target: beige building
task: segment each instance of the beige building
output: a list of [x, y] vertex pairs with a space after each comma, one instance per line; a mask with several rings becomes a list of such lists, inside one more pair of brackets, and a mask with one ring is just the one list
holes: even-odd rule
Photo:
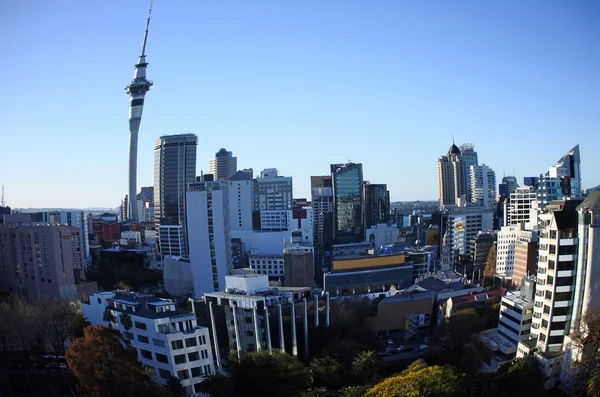
[[517, 240], [514, 247], [514, 266], [512, 276], [512, 282], [519, 288], [520, 288], [523, 278], [530, 275], [535, 274], [536, 265], [537, 263], [538, 241], [537, 232], [523, 230], [518, 233]]
[[377, 309], [377, 315], [366, 319], [366, 323], [374, 332], [379, 333], [394, 331], [406, 331], [411, 325], [411, 318], [416, 318], [416, 327], [429, 327], [433, 314], [435, 297], [435, 293], [431, 292], [424, 292], [415, 294], [405, 295], [401, 295], [385, 298], [379, 302]]
[[67, 299], [74, 299], [95, 291], [95, 283], [86, 283], [83, 265], [84, 261], [84, 254], [81, 249], [80, 239], [87, 236], [80, 236], [80, 228], [43, 223], [31, 223], [31, 217], [26, 215], [12, 216], [4, 216], [4, 224], [0, 226], [0, 291], [10, 294], [14, 294], [34, 299], [46, 295]]

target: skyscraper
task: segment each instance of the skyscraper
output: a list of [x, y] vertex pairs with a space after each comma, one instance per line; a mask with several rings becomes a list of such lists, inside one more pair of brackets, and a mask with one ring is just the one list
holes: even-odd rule
[[470, 177], [471, 185], [470, 189], [471, 193], [471, 201], [480, 205], [489, 206], [495, 204], [496, 194], [496, 179], [495, 172], [490, 168], [484, 164], [480, 165], [470, 165]]
[[232, 175], [236, 173], [237, 169], [237, 158], [233, 156], [231, 151], [227, 151], [225, 148], [221, 148], [209, 162], [209, 173], [213, 175], [215, 180], [228, 180]]
[[254, 195], [254, 211], [273, 210], [291, 210], [293, 197], [292, 177], [285, 177], [278, 175], [277, 169], [266, 169], [261, 172], [261, 176], [255, 180]]
[[478, 166], [478, 154], [474, 149], [475, 145], [471, 143], [465, 143], [458, 146], [461, 152], [461, 156], [462, 160], [465, 164], [465, 169], [466, 177], [465, 177], [467, 189], [466, 197], [468, 202], [472, 200], [470, 186], [471, 188], [471, 181], [470, 166]]
[[364, 241], [363, 220], [363, 207], [362, 196], [363, 174], [362, 164], [349, 162], [345, 164], [331, 164], [331, 171], [334, 211], [334, 223], [333, 227], [335, 244], [342, 244], [360, 242]]
[[155, 225], [180, 225], [185, 225], [185, 196], [187, 184], [195, 181], [196, 167], [196, 156], [198, 137], [193, 134], [174, 135], [162, 136], [155, 141], [154, 155], [154, 193]]
[[576, 145], [559, 160], [554, 166], [550, 167], [548, 172], [545, 175], [552, 178], [559, 178], [562, 194], [566, 197], [580, 197], [582, 192], [581, 189], [581, 182], [580, 159], [579, 145]]
[[319, 272], [322, 268], [329, 269], [329, 257], [325, 258], [325, 253], [331, 250], [333, 243], [333, 200], [332, 179], [330, 175], [324, 176], [311, 176], [311, 203], [313, 210], [313, 234], [315, 262], [315, 274], [317, 274], [317, 281], [321, 280]]
[[135, 199], [137, 195], [137, 157], [138, 135], [143, 109], [145, 94], [154, 83], [146, 79], [146, 71], [147, 65], [145, 52], [151, 13], [151, 7], [148, 16], [141, 54], [135, 67], [134, 77], [131, 83], [125, 89], [130, 98], [129, 115], [130, 145], [129, 143], [129, 192], [128, 197], [130, 198], [128, 206], [129, 209], [128, 218], [135, 221], [138, 220], [137, 202]]
[[364, 230], [368, 230], [371, 226], [388, 222], [390, 217], [390, 205], [389, 192], [386, 184], [370, 184], [368, 181], [363, 184], [363, 202]]
[[439, 204], [440, 206], [457, 204], [457, 199], [464, 195], [467, 199], [471, 188], [467, 183], [466, 163], [462, 160], [462, 155], [460, 150], [454, 143], [450, 148], [447, 154], [440, 157], [437, 162], [438, 174], [438, 184]]

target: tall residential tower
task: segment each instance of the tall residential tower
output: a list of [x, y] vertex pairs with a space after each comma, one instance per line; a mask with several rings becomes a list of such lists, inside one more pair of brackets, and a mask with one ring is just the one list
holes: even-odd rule
[[137, 204], [135, 198], [137, 194], [137, 157], [138, 135], [143, 109], [144, 99], [146, 93], [154, 83], [146, 79], [146, 71], [147, 65], [145, 53], [151, 12], [151, 7], [148, 16], [141, 54], [135, 67], [134, 77], [131, 83], [125, 89], [130, 98], [129, 117], [130, 140], [129, 151], [129, 205], [128, 218], [134, 220], [138, 221]]

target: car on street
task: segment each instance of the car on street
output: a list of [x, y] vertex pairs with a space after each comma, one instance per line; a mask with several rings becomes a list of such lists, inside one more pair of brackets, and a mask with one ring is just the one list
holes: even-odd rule
[[425, 349], [429, 348], [429, 346], [426, 342], [424, 345], [423, 343], [420, 347], [421, 350], [427, 350]]
[[391, 339], [389, 339], [388, 341], [387, 339], [387, 344], [391, 345], [395, 342]]
[[387, 352], [379, 352], [378, 355], [380, 357], [387, 357], [391, 356], [391, 353]]

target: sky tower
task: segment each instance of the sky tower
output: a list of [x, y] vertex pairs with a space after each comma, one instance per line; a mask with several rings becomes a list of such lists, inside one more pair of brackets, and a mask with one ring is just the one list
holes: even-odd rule
[[146, 29], [144, 35], [142, 50], [141, 54], [135, 67], [134, 77], [131, 83], [125, 89], [130, 96], [129, 117], [130, 142], [129, 147], [129, 204], [128, 219], [135, 220], [139, 220], [137, 212], [137, 157], [138, 133], [142, 115], [145, 94], [154, 83], [146, 79], [146, 71], [147, 65], [145, 53], [152, 6], [151, 4], [148, 15]]

